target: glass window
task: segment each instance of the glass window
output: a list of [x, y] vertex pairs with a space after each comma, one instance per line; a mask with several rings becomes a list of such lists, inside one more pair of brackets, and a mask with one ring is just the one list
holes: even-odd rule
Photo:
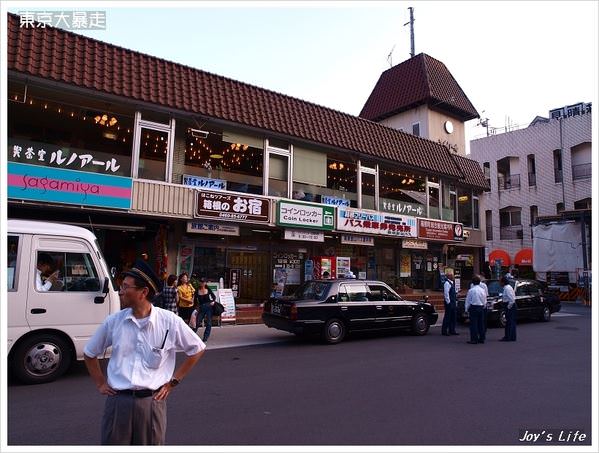
[[17, 267], [17, 262], [19, 250], [19, 236], [8, 236], [7, 247], [7, 287], [8, 291], [17, 289], [17, 277], [16, 273]]
[[101, 288], [100, 281], [90, 254], [80, 253], [41, 251], [37, 253], [37, 269], [41, 280], [41, 284], [45, 285], [47, 281], [51, 281], [51, 285], [46, 291], [87, 292], [98, 292]]
[[478, 197], [473, 197], [473, 228], [477, 229], [480, 228], [479, 221], [479, 201]]
[[439, 201], [439, 197], [440, 193], [438, 184], [431, 184], [429, 181], [428, 189], [429, 211], [429, 218], [438, 219], [440, 214], [439, 209], [440, 204]]
[[377, 210], [375, 199], [376, 179], [375, 175], [366, 173], [362, 173], [362, 183], [361, 187], [362, 197], [362, 209]]
[[142, 127], [140, 137], [139, 161], [138, 178], [160, 181], [165, 181], [166, 175], [166, 162], [168, 146], [168, 141], [169, 133]]
[[404, 171], [386, 166], [379, 166], [379, 184], [380, 202], [379, 209], [383, 211], [413, 216], [426, 216], [426, 181], [424, 175], [420, 175], [413, 172]]
[[327, 190], [321, 194], [321, 203], [335, 204], [348, 205], [352, 207], [357, 207], [357, 167], [355, 162], [348, 160], [346, 156], [334, 153], [327, 153]]
[[29, 87], [25, 98], [23, 89], [18, 88], [11, 84], [9, 88], [9, 98], [7, 116], [9, 154], [8, 161], [72, 170], [131, 177], [132, 146], [134, 111], [128, 108], [62, 92], [58, 93], [46, 89]]
[[349, 301], [359, 302], [368, 301], [368, 287], [364, 284], [351, 284], [347, 285], [342, 285], [341, 293], [342, 291], [346, 293]]
[[457, 192], [458, 200], [458, 221], [462, 223], [466, 227], [473, 227], [473, 222], [472, 195], [471, 191], [459, 188], [458, 188]]
[[208, 184], [212, 186], [217, 183], [225, 190], [263, 195], [263, 180], [262, 176], [263, 156], [263, 139], [223, 130], [215, 126], [209, 125], [204, 125], [201, 130], [188, 127], [186, 131], [185, 166], [178, 169], [185, 175], [197, 176], [206, 179], [197, 182], [200, 184]]
[[292, 198], [305, 201], [316, 201], [318, 196], [324, 194], [327, 183], [327, 156], [325, 152], [310, 150], [294, 146], [293, 153], [293, 179], [294, 181]]
[[282, 197], [288, 197], [288, 165], [289, 157], [277, 154], [269, 153], [269, 178], [268, 195]]
[[369, 295], [369, 300], [374, 301], [397, 301], [402, 299], [394, 293], [388, 288], [384, 286], [380, 285], [370, 284], [368, 287], [370, 292]]
[[420, 136], [420, 123], [414, 123], [412, 126], [412, 134], [416, 136]]

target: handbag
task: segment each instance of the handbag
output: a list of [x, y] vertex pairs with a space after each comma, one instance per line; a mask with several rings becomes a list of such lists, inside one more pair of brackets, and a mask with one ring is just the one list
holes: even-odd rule
[[225, 310], [224, 306], [219, 302], [217, 300], [212, 308], [213, 314], [213, 315], [218, 316], [220, 316]]
[[194, 309], [190, 318], [189, 325], [191, 328], [195, 330], [197, 327], [197, 320], [198, 310], [196, 309]]

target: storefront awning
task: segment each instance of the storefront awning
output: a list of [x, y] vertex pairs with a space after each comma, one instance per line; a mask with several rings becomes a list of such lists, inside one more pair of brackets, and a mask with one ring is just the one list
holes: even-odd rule
[[524, 248], [517, 252], [514, 259], [515, 264], [517, 265], [532, 266], [533, 252], [534, 251], [530, 248]]
[[509, 255], [505, 250], [501, 249], [496, 249], [492, 251], [491, 251], [489, 255], [489, 264], [494, 265], [496, 260], [501, 260], [502, 264], [502, 266], [509, 266], [511, 263], [511, 259]]

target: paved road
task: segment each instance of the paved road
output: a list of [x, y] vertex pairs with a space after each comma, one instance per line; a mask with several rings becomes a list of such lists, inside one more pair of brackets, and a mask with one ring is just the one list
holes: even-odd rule
[[[591, 327], [590, 308], [569, 305], [549, 323], [523, 323], [518, 326], [518, 343], [504, 343], [496, 341], [503, 335], [500, 329], [489, 329], [487, 344], [467, 345], [467, 328], [461, 327], [461, 336], [443, 337], [437, 327], [424, 337], [415, 337], [405, 334], [372, 334], [351, 338], [341, 344], [333, 346], [301, 341], [290, 335], [277, 343], [211, 350], [169, 398], [169, 421], [167, 444], [175, 445], [516, 445], [523, 429], [578, 429], [586, 432], [588, 446], [591, 432]], [[97, 443], [104, 397], [98, 394], [82, 366], [78, 365], [67, 376], [51, 384], [34, 386], [8, 385], [8, 445], [80, 445]]]

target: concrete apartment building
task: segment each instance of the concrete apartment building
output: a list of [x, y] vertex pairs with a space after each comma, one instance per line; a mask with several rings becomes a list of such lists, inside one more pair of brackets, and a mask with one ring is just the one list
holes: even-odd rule
[[[592, 116], [590, 103], [580, 103], [549, 111], [549, 118], [536, 117], [528, 127], [471, 141], [469, 157], [479, 162], [491, 189], [481, 195], [481, 207], [487, 243], [485, 255], [492, 264], [499, 258], [503, 267], [518, 265], [521, 274], [533, 276], [532, 268], [533, 226], [549, 216], [564, 220], [572, 210], [591, 209]], [[586, 245], [590, 253], [590, 239]]]

